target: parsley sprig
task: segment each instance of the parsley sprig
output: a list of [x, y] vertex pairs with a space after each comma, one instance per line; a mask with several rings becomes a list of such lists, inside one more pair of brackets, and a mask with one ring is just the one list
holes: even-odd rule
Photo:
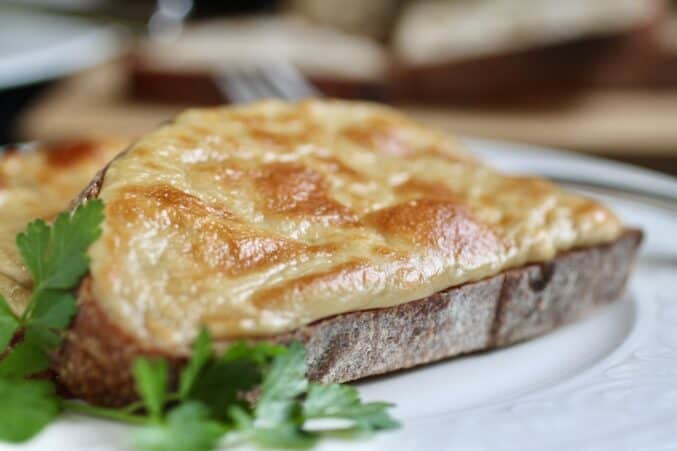
[[[340, 432], [349, 436], [379, 430], [396, 428], [399, 424], [388, 415], [387, 410], [392, 405], [385, 403], [363, 403], [354, 387], [336, 384], [326, 385], [310, 383], [306, 377], [306, 351], [299, 342], [284, 346], [266, 343], [248, 344], [244, 342], [237, 342], [221, 355], [215, 355], [208, 330], [203, 330], [194, 344], [191, 358], [180, 374], [178, 386], [174, 391], [168, 387], [169, 371], [166, 361], [140, 358], [135, 361], [133, 373], [137, 389], [142, 401], [125, 409], [106, 409], [72, 401], [65, 401], [68, 407], [78, 412], [141, 425], [134, 436], [135, 446], [142, 451], [210, 451], [220, 443], [245, 440], [269, 448], [303, 449], [311, 447], [324, 435]], [[328, 418], [344, 420], [333, 428], [314, 430], [308, 427], [313, 420]], [[249, 401], [256, 387], [258, 400], [253, 403]]]
[[[60, 400], [51, 381], [35, 378], [49, 368], [51, 356], [60, 344], [64, 333], [76, 311], [76, 302], [71, 292], [88, 270], [87, 248], [100, 236], [103, 217], [103, 203], [96, 199], [83, 204], [74, 211], [60, 214], [51, 226], [40, 220], [30, 223], [25, 231], [16, 238], [24, 262], [33, 279], [34, 287], [27, 307], [21, 315], [16, 315], [0, 295], [0, 441], [21, 442], [31, 438], [57, 417], [62, 409], [139, 425], [134, 435], [134, 445], [141, 451], [208, 451], [235, 441], [245, 440], [270, 448], [309, 448], [325, 434], [356, 434], [399, 427], [387, 412], [390, 403], [362, 403], [356, 389], [346, 385], [310, 383], [307, 378], [306, 351], [301, 343], [279, 344], [236, 342], [221, 353], [216, 353], [210, 333], [204, 328], [194, 342], [190, 359], [180, 373], [176, 384], [171, 383], [169, 363], [165, 360], [141, 357], [135, 360], [132, 371], [140, 401], [120, 409], [102, 408], [74, 400]], [[313, 421], [328, 419], [343, 420], [331, 427], [313, 428]]]
[[25, 441], [36, 434], [56, 417], [61, 408], [61, 403], [55, 392], [53, 384], [46, 380], [30, 379], [49, 368], [51, 355], [60, 345], [63, 332], [70, 322], [76, 310], [75, 300], [70, 291], [87, 272], [89, 261], [85, 251], [101, 234], [100, 225], [103, 219], [103, 203], [96, 200], [81, 205], [73, 212], [64, 212], [57, 216], [52, 226], [41, 220], [31, 222], [24, 233], [18, 234], [17, 245], [21, 256], [33, 279], [33, 290], [27, 306], [21, 315], [15, 314], [4, 298], [0, 296], [0, 397], [0, 440], [12, 442]]

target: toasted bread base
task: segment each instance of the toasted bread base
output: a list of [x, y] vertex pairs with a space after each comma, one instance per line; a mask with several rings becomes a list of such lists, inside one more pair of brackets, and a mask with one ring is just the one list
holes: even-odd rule
[[[277, 342], [302, 341], [308, 350], [309, 378], [324, 382], [344, 382], [412, 367], [467, 353], [502, 347], [543, 334], [578, 318], [598, 305], [608, 303], [620, 297], [631, 269], [643, 234], [637, 230], [629, 230], [613, 243], [564, 252], [551, 261], [510, 270], [480, 281], [450, 288], [425, 298], [393, 307], [347, 313], [318, 321], [291, 332], [266, 338]], [[70, 395], [100, 405], [119, 406], [133, 401], [137, 398], [129, 366], [140, 355], [168, 358], [174, 377], [185, 361], [185, 356], [172, 355], [147, 348], [110, 320], [91, 295], [89, 283], [86, 279], [79, 290], [80, 310], [55, 360], [54, 367], [60, 387]]]

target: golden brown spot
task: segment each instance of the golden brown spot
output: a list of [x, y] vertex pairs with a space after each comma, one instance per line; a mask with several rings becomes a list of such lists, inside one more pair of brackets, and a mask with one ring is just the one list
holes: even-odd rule
[[173, 242], [180, 248], [189, 250], [190, 256], [210, 270], [233, 276], [288, 260], [307, 251], [307, 247], [303, 244], [257, 230], [241, 222], [229, 210], [217, 205], [211, 205], [192, 195], [167, 185], [144, 186], [130, 188], [120, 194], [117, 199], [107, 205], [107, 217], [118, 231], [126, 227], [128, 223], [140, 221], [154, 227], [171, 229]]
[[158, 184], [156, 185], [131, 187], [124, 191], [120, 197], [120, 201], [127, 201], [132, 204], [139, 204], [138, 200], [142, 198], [146, 200], [151, 200], [153, 209], [165, 211], [174, 219], [189, 218], [203, 218], [210, 216], [222, 219], [235, 219], [231, 212], [221, 206], [208, 204], [195, 196], [166, 184]]
[[373, 212], [364, 220], [371, 224], [380, 232], [388, 238], [401, 239], [417, 246], [422, 246], [448, 254], [464, 261], [468, 261], [482, 255], [495, 255], [499, 248], [499, 241], [489, 227], [475, 220], [463, 206], [453, 202], [429, 199], [420, 199], [399, 204]]
[[321, 127], [307, 114], [300, 110], [298, 111], [287, 111], [256, 113], [249, 111], [233, 111], [226, 115], [227, 120], [240, 123], [245, 126], [247, 132], [252, 139], [262, 144], [278, 148], [288, 148], [311, 142]]
[[574, 221], [579, 220], [592, 220], [593, 222], [598, 224], [613, 223], [618, 221], [613, 212], [607, 208], [599, 204], [592, 200], [586, 199], [581, 204], [574, 208], [572, 214]]
[[312, 254], [325, 254], [327, 255], [338, 252], [345, 247], [345, 243], [337, 242], [328, 242], [328, 243], [309, 245], [306, 249]]
[[457, 162], [469, 163], [473, 161], [473, 158], [468, 155], [445, 150], [442, 146], [438, 145], [430, 145], [423, 148], [418, 153], [414, 155], [410, 155], [410, 157], [416, 157], [424, 156], [441, 159], [451, 163], [459, 163]]
[[270, 112], [260, 112], [236, 110], [232, 110], [227, 112], [226, 116], [228, 120], [241, 123], [248, 126], [259, 126], [262, 124], [276, 124], [285, 123], [287, 124], [296, 122], [301, 123], [309, 123], [311, 118], [304, 110], [285, 110]]
[[603, 214], [608, 215], [609, 212], [603, 207], [595, 202], [591, 200], [585, 199], [580, 202], [574, 209], [574, 216], [585, 216], [590, 215]]
[[207, 267], [231, 276], [236, 276], [251, 271], [268, 267], [278, 263], [285, 262], [303, 253], [306, 248], [303, 244], [277, 237], [265, 235], [259, 231], [251, 230], [236, 225], [213, 222], [200, 222], [196, 228], [196, 236], [192, 239], [191, 248], [193, 257]]
[[338, 174], [359, 180], [364, 180], [365, 177], [360, 173], [347, 164], [336, 157], [330, 156], [321, 156], [316, 158], [324, 164], [326, 168], [329, 172]]
[[83, 140], [77, 141], [66, 141], [56, 142], [49, 145], [45, 152], [47, 164], [51, 166], [60, 168], [74, 165], [93, 156], [97, 152], [98, 148], [95, 142]]
[[189, 127], [192, 132], [199, 136], [203, 136], [206, 137], [211, 135], [215, 132], [212, 128], [205, 126], [197, 124], [191, 124]]
[[378, 245], [372, 247], [372, 252], [376, 255], [384, 258], [395, 259], [399, 259], [406, 258], [406, 254], [400, 251], [384, 246]]
[[147, 157], [152, 157], [155, 152], [156, 151], [152, 148], [142, 145], [136, 145], [133, 149], [134, 155], [138, 157], [144, 157], [144, 159], [148, 160], [149, 158]]
[[386, 154], [397, 156], [404, 156], [413, 154], [415, 150], [411, 141], [404, 133], [402, 128], [397, 126], [397, 124], [382, 118], [375, 118], [359, 124], [353, 125], [342, 130], [342, 135], [362, 147]]
[[504, 177], [502, 181], [499, 193], [508, 191], [515, 194], [523, 194], [527, 196], [544, 195], [552, 193], [555, 188], [551, 183], [545, 180], [534, 177], [524, 176], [513, 176], [511, 177]]
[[199, 140], [195, 137], [200, 137], [205, 135], [201, 135], [193, 133], [184, 133], [177, 134], [176, 139], [181, 146], [189, 148], [194, 148], [199, 146]]
[[292, 308], [296, 299], [302, 298], [309, 292], [336, 293], [335, 301], [340, 302], [341, 293], [359, 292], [383, 282], [384, 273], [371, 266], [367, 259], [355, 259], [336, 266], [327, 271], [300, 277], [261, 291], [254, 295], [251, 302], [258, 308], [282, 310]]
[[414, 198], [424, 198], [450, 200], [458, 200], [459, 198], [453, 191], [446, 186], [440, 183], [433, 183], [410, 178], [409, 180], [395, 187], [397, 193], [402, 196], [406, 196]]
[[312, 140], [312, 133], [309, 129], [304, 129], [297, 131], [279, 131], [267, 129], [263, 127], [251, 127], [248, 131], [251, 138], [260, 143], [279, 148], [291, 148], [308, 142]]
[[347, 207], [330, 197], [328, 182], [317, 172], [302, 165], [291, 163], [274, 163], [265, 166], [255, 179], [255, 183], [264, 196], [265, 208], [273, 214], [300, 216], [310, 220], [339, 225], [356, 224], [358, 219], [352, 211]]
[[503, 214], [502, 214], [498, 224], [502, 227], [504, 228], [510, 226], [510, 225], [518, 220], [515, 216], [507, 213]]

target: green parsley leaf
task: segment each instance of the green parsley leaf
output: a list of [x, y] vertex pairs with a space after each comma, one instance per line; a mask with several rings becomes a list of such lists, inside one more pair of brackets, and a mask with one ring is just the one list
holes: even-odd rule
[[50, 235], [50, 229], [44, 220], [38, 219], [28, 224], [25, 232], [19, 234], [16, 239], [16, 243], [22, 257], [24, 263], [31, 274], [34, 282], [34, 286], [38, 286], [45, 277], [46, 266], [45, 265], [45, 256], [48, 251]]
[[[263, 371], [274, 356], [286, 352], [286, 347], [264, 343], [250, 344], [243, 342], [237, 342], [231, 345], [221, 357], [203, 363], [205, 348], [211, 349], [211, 343], [207, 347], [206, 338], [198, 339], [194, 347], [193, 354], [186, 370], [182, 373], [179, 392], [179, 398], [197, 400], [208, 406], [213, 417], [227, 423], [232, 419], [228, 409], [236, 405], [248, 411], [249, 405], [241, 395], [251, 390], [261, 382]], [[193, 371], [192, 367], [201, 367], [197, 378], [192, 377]], [[183, 381], [187, 378], [192, 379], [191, 383]], [[208, 333], [203, 331], [201, 337]], [[183, 387], [190, 385], [189, 390]]]
[[229, 413], [234, 422], [235, 428], [247, 438], [263, 447], [270, 448], [304, 449], [313, 446], [317, 440], [317, 435], [303, 431], [300, 426], [300, 422], [291, 420], [266, 428], [256, 428], [254, 424], [254, 419], [241, 406], [231, 406]]
[[69, 289], [75, 286], [88, 269], [89, 259], [86, 254], [86, 250], [101, 234], [100, 224], [103, 219], [103, 202], [97, 199], [89, 201], [81, 205], [73, 212], [64, 212], [58, 215], [51, 228], [43, 220], [37, 220], [29, 224], [26, 231], [17, 237], [17, 245], [24, 261], [33, 278], [37, 292], [44, 289]]
[[193, 351], [190, 359], [188, 363], [181, 373], [179, 387], [179, 398], [186, 399], [202, 369], [213, 356], [213, 348], [211, 335], [207, 329], [203, 328], [193, 346]]
[[261, 396], [255, 409], [256, 427], [269, 428], [286, 423], [295, 412], [295, 399], [306, 391], [308, 382], [305, 376], [307, 368], [305, 347], [297, 341], [288, 346], [287, 352], [274, 358], [269, 372], [265, 375], [261, 385]]
[[300, 343], [296, 342], [290, 345], [285, 352], [274, 357], [269, 370], [264, 376], [261, 385], [261, 393], [258, 403], [255, 408], [253, 421], [248, 421], [242, 412], [231, 411], [231, 415], [236, 413], [235, 421], [239, 424], [252, 424], [245, 432], [253, 441], [262, 446], [281, 448], [306, 448], [312, 446], [316, 440], [316, 436], [305, 432], [301, 429], [303, 423], [302, 412], [302, 407], [299, 397], [306, 391], [308, 384], [305, 374], [307, 369], [305, 348]]
[[54, 392], [54, 386], [50, 382], [42, 380], [11, 380], [0, 378], [0, 419], [0, 440], [15, 443], [26, 441], [38, 433], [57, 416], [60, 408], [59, 401]]
[[233, 405], [228, 408], [228, 412], [231, 419], [233, 420], [235, 429], [236, 428], [244, 431], [248, 430], [253, 429], [253, 420], [249, 413], [241, 406]]
[[226, 360], [222, 358], [211, 362], [203, 369], [188, 395], [188, 399], [197, 400], [209, 407], [212, 416], [217, 419], [226, 422], [230, 420], [229, 407], [236, 405], [246, 408], [247, 404], [241, 395], [255, 387], [261, 381], [261, 368], [251, 360], [245, 358], [234, 360]]
[[168, 366], [166, 360], [151, 360], [144, 358], [137, 358], [134, 362], [132, 369], [136, 385], [137, 392], [141, 395], [147, 410], [152, 419], [159, 420], [162, 418], [164, 406], [167, 397], [168, 375]]
[[269, 364], [272, 358], [286, 353], [287, 349], [285, 346], [266, 342], [261, 342], [253, 344], [250, 344], [244, 341], [238, 341], [240, 342], [233, 343], [227, 350], [223, 356], [223, 359], [230, 361], [241, 359], [246, 359], [251, 360], [259, 365], [265, 365]]
[[73, 296], [69, 292], [49, 290], [39, 292], [37, 295], [32, 313], [25, 326], [25, 339], [48, 352], [55, 350], [61, 342], [62, 332], [69, 324], [76, 311], [76, 302]]
[[29, 322], [39, 322], [43, 326], [55, 329], [63, 329], [67, 327], [76, 311], [75, 299], [70, 292], [45, 290], [41, 292], [35, 299], [35, 304]]
[[50, 362], [48, 357], [39, 346], [25, 339], [14, 347], [11, 351], [0, 363], [0, 377], [11, 378], [22, 378], [39, 373], [48, 369]]
[[[20, 318], [12, 312], [5, 299], [0, 297], [0, 352], [4, 354], [0, 367], [0, 440], [15, 442], [25, 441], [37, 433], [56, 416], [61, 407], [52, 383], [44, 380], [27, 380], [23, 379], [48, 369], [50, 361], [49, 355], [61, 342], [62, 332], [70, 322], [76, 310], [75, 300], [69, 292], [86, 272], [89, 261], [85, 253], [88, 247], [101, 233], [100, 224], [103, 218], [103, 203], [97, 200], [79, 206], [73, 213], [67, 212], [60, 214], [51, 228], [41, 219], [27, 225], [26, 231], [17, 236], [17, 245], [24, 262], [34, 280], [34, 289], [28, 306]], [[5, 351], [17, 331], [23, 327], [23, 339], [9, 351]]]
[[219, 439], [225, 431], [223, 427], [209, 418], [209, 409], [197, 402], [185, 402], [168, 413], [166, 424], [154, 425], [145, 427], [137, 431], [134, 442], [138, 449], [144, 451], [209, 451], [214, 449]]
[[272, 428], [256, 428], [250, 438], [259, 445], [265, 447], [283, 449], [306, 449], [314, 446], [319, 436], [304, 432], [294, 423], [289, 422], [280, 424]]
[[13, 312], [5, 299], [0, 294], [0, 356], [10, 343], [20, 324], [19, 319]]
[[305, 419], [330, 418], [340, 418], [354, 421], [357, 428], [370, 431], [381, 429], [391, 429], [400, 426], [386, 411], [393, 405], [380, 402], [362, 403], [359, 396], [359, 392], [353, 387], [345, 385], [333, 384], [326, 385], [318, 384], [310, 384], [307, 396], [303, 404], [303, 415]]

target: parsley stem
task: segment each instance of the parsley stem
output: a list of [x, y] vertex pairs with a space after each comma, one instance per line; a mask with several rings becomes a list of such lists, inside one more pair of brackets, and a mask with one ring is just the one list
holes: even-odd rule
[[20, 318], [20, 325], [24, 325], [32, 313], [32, 309], [33, 310], [36, 303], [36, 300], [40, 295], [42, 291], [42, 285], [34, 288], [29, 300], [28, 306], [24, 310]]
[[139, 401], [133, 403], [128, 405], [121, 409], [123, 412], [132, 414], [133, 413], [138, 411], [142, 409], [144, 406], [143, 402]]
[[122, 422], [140, 425], [148, 424], [149, 421], [147, 417], [138, 415], [130, 414], [120, 410], [98, 407], [78, 401], [68, 400], [64, 400], [63, 404], [66, 409], [72, 412], [93, 416], [109, 419]]

